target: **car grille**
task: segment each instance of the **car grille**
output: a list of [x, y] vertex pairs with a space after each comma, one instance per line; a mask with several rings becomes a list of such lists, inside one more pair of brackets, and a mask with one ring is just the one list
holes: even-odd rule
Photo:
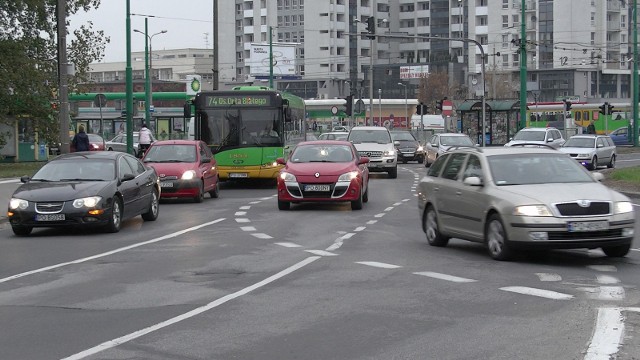
[[371, 158], [378, 158], [382, 157], [383, 153], [380, 151], [359, 151], [359, 156]]
[[[330, 184], [330, 191], [307, 191], [301, 190], [303, 198], [331, 198], [331, 196], [334, 190], [335, 184]], [[301, 183], [300, 185], [300, 189], [304, 189], [305, 188], [305, 184]], [[314, 183], [313, 185], [319, 185]]]
[[36, 212], [39, 213], [48, 214], [57, 213], [61, 212], [64, 204], [64, 202], [43, 202], [41, 203], [36, 203]]
[[585, 207], [579, 205], [578, 202], [572, 202], [566, 203], [556, 204], [556, 207], [561, 215], [562, 216], [585, 216], [602, 215], [606, 215], [610, 213], [610, 202], [591, 202]]
[[161, 175], [159, 176], [161, 180], [177, 180], [178, 178], [179, 177], [174, 175], [172, 176], [163, 176], [163, 174], [159, 174]]
[[557, 241], [568, 240], [580, 240], [603, 239], [616, 239], [622, 237], [622, 229], [612, 229], [600, 231], [582, 232], [569, 232], [565, 231], [559, 232], [548, 232], [548, 239]]

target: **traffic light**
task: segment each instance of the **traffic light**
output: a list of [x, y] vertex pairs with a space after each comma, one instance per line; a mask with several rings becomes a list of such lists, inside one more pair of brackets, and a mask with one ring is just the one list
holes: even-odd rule
[[428, 107], [421, 102], [416, 107], [416, 112], [418, 115], [422, 115], [427, 114], [428, 108]]
[[353, 101], [353, 95], [349, 95], [344, 98], [346, 102], [345, 105], [345, 112], [347, 116], [351, 116], [352, 115]]
[[442, 112], [443, 101], [441, 100], [436, 100], [436, 109]]
[[368, 36], [368, 38], [373, 39], [375, 38], [375, 18], [371, 16], [369, 17], [368, 17], [366, 21], [367, 23], [366, 29], [369, 34], [371, 34], [371, 36]]
[[607, 115], [607, 112], [609, 108], [609, 103], [607, 102], [606, 101], [603, 105], [599, 106], [599, 113], [604, 114], [602, 115]]
[[612, 104], [608, 103], [607, 106], [607, 112], [610, 116], [612, 114], [614, 107]]
[[566, 111], [570, 111], [571, 109], [572, 104], [571, 102], [567, 100], [563, 100], [564, 102], [564, 110]]

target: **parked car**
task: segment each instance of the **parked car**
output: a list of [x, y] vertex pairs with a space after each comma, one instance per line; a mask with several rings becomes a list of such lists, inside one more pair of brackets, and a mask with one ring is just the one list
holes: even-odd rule
[[338, 126], [334, 126], [332, 129], [333, 132], [344, 132], [348, 133], [349, 132], [351, 128], [348, 126], [336, 125]]
[[197, 140], [165, 140], [154, 142], [143, 157], [143, 163], [155, 169], [158, 174], [162, 191], [161, 198], [173, 198], [177, 197], [190, 198], [199, 203], [203, 201], [205, 192], [210, 194], [211, 198], [219, 198], [219, 181], [216, 161], [209, 148], [204, 142]]
[[616, 159], [616, 147], [613, 141], [609, 136], [603, 135], [590, 135], [575, 135], [568, 139], [559, 149], [561, 152], [569, 154], [569, 156], [591, 170], [595, 170], [599, 165], [605, 165], [609, 168], [614, 168]]
[[619, 146], [628, 145], [633, 145], [632, 138], [628, 133], [629, 129], [629, 128], [625, 126], [612, 131], [609, 135], [615, 145]]
[[119, 232], [122, 220], [139, 215], [146, 221], [155, 221], [158, 217], [160, 189], [157, 175], [154, 169], [145, 167], [140, 160], [125, 152], [78, 152], [61, 155], [49, 161], [31, 177], [21, 177], [22, 185], [15, 190], [9, 202], [8, 211], [9, 222], [15, 234], [19, 236], [29, 235], [35, 227], [100, 227], [109, 232]]
[[368, 158], [359, 156], [354, 145], [346, 141], [318, 141], [300, 142], [293, 150], [287, 161], [283, 158], [278, 158], [277, 162], [285, 166], [281, 170], [277, 180], [278, 208], [282, 210], [290, 209], [290, 203], [311, 202], [350, 202], [352, 210], [360, 210], [368, 200], [369, 171], [367, 167]]
[[416, 161], [421, 164], [424, 162], [425, 155], [424, 148], [415, 138], [411, 132], [404, 130], [392, 130], [390, 133], [398, 154], [397, 159], [403, 163], [407, 163], [409, 161]]
[[318, 136], [317, 140], [346, 140], [348, 136], [348, 132], [325, 132], [327, 133], [323, 133]]
[[505, 146], [509, 147], [513, 145], [523, 143], [534, 144], [536, 143], [550, 146], [557, 149], [564, 144], [565, 140], [562, 134], [558, 129], [551, 127], [547, 127], [545, 128], [525, 128], [518, 131], [515, 135]]
[[[126, 133], [116, 135], [112, 140], [106, 142], [105, 146], [108, 151], [114, 151], [127, 152], [127, 138]], [[134, 153], [138, 153], [138, 146], [139, 132], [133, 132], [133, 145]], [[152, 134], [152, 142], [156, 141], [155, 137]]]
[[476, 145], [468, 135], [460, 133], [441, 133], [439, 134], [434, 134], [425, 145], [425, 166], [428, 167], [440, 156], [447, 152], [453, 146], [463, 146], [472, 147]]
[[[106, 145], [105, 141], [100, 135], [94, 134], [87, 134], [89, 139], [90, 147], [89, 151], [104, 151], [106, 147]], [[70, 152], [76, 152], [75, 147], [72, 142], [73, 136], [70, 136]]]
[[508, 260], [516, 249], [528, 249], [601, 248], [608, 257], [622, 257], [628, 253], [634, 236], [635, 217], [633, 205], [628, 197], [605, 186], [599, 182], [604, 176], [600, 173], [591, 173], [565, 154], [555, 150], [535, 147], [467, 148], [454, 149], [438, 158], [421, 181], [418, 188], [418, 206], [423, 229], [429, 244], [433, 246], [446, 246], [450, 238], [455, 237], [485, 244], [491, 257], [497, 260]]
[[388, 129], [384, 127], [372, 126], [358, 126], [351, 129], [347, 140], [353, 143], [358, 152], [360, 157], [366, 157], [369, 159], [368, 166], [370, 172], [387, 172], [389, 178], [397, 178], [397, 158], [395, 146], [391, 140], [391, 136]]

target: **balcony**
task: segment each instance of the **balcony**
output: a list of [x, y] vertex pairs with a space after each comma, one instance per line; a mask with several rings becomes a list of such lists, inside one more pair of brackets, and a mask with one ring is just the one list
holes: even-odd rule
[[617, 20], [610, 20], [612, 21], [607, 21], [607, 31], [619, 31], [621, 30], [621, 26], [619, 21]]
[[525, 11], [527, 12], [531, 12], [536, 11], [537, 7], [537, 5], [535, 1], [526, 1], [525, 6]]

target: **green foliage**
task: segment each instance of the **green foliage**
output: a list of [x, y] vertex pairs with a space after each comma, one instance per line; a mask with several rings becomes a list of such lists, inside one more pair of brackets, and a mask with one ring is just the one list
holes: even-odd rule
[[[39, 130], [40, 138], [48, 142], [58, 142], [58, 113], [50, 104], [57, 101], [58, 85], [58, 69], [57, 0], [3, 0], [0, 12], [0, 122], [11, 125], [16, 118], [25, 118], [33, 121], [34, 128]], [[103, 59], [105, 46], [109, 41], [102, 31], [94, 31], [91, 22], [74, 31], [73, 36], [67, 36], [67, 54], [68, 62], [75, 65], [76, 74], [68, 78], [70, 93], [80, 83], [88, 81], [89, 64]], [[100, 0], [66, 0], [66, 9], [67, 17], [80, 11], [88, 11], [100, 5]], [[0, 143], [5, 142], [4, 134], [0, 134]]]
[[616, 169], [611, 173], [610, 178], [614, 180], [627, 181], [627, 182], [640, 183], [640, 167], [630, 167], [626, 168], [620, 168]]

